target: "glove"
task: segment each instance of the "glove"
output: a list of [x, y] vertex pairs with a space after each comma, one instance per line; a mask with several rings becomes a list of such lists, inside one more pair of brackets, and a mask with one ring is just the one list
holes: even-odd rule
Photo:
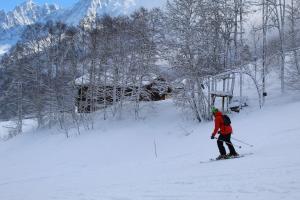
[[211, 135], [211, 139], [215, 139], [214, 135]]

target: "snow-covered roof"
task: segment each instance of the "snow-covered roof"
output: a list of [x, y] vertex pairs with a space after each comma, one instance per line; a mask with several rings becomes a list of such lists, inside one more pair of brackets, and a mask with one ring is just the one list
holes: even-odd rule
[[214, 95], [223, 97], [228, 96], [232, 96], [234, 95], [230, 92], [222, 91], [212, 91], [209, 93]]
[[[105, 76], [100, 76], [102, 77], [95, 76], [95, 81], [97, 84], [110, 85], [114, 85], [115, 82], [114, 81], [113, 75], [111, 73], [107, 73], [106, 77], [106, 81], [104, 77]], [[86, 74], [76, 79], [75, 82], [76, 85], [89, 85], [90, 83], [90, 75], [88, 74]], [[144, 76], [142, 81], [142, 85], [148, 85], [150, 84], [155, 80], [159, 77], [156, 74], [152, 73], [151, 73], [146, 76]], [[125, 83], [130, 85], [132, 81], [128, 78], [127, 82]], [[123, 84], [120, 80], [117, 84], [123, 85], [121, 84]]]

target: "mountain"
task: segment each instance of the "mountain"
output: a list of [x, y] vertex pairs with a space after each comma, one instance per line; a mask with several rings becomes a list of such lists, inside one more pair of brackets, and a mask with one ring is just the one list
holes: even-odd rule
[[1, 16], [0, 20], [1, 28], [6, 30], [11, 28], [13, 27], [31, 24], [43, 19], [47, 16], [56, 11], [59, 9], [56, 5], [51, 5], [45, 4], [41, 6], [36, 4], [31, 0], [28, 0], [22, 4], [18, 6], [12, 11], [11, 11], [6, 14], [4, 11], [0, 12], [0, 16]]
[[62, 21], [68, 24], [77, 25], [80, 21], [84, 19], [90, 21], [94, 21], [97, 16], [100, 16], [106, 14], [110, 15], [115, 16], [126, 14], [128, 14], [135, 6], [135, 1], [133, 0], [80, 0], [79, 2], [74, 5], [71, 9], [63, 10], [58, 14], [55, 15], [57, 16], [52, 16], [52, 19], [56, 19], [57, 20]]
[[41, 21], [43, 21], [49, 16], [58, 10], [59, 10], [59, 7], [55, 5], [51, 5], [47, 4], [41, 5], [42, 6], [36, 4], [31, 0], [27, 0], [27, 1], [16, 7], [13, 10], [6, 13], [4, 11], [0, 11], [0, 42], [1, 44], [1, 40], [13, 40], [17, 38], [20, 34], [25, 26], [28, 25]]
[[149, 8], [153, 7], [162, 6], [167, 0], [152, 0], [150, 3], [149, 0], [79, 0], [74, 6], [69, 9], [62, 9], [60, 10], [50, 17], [53, 20], [57, 20], [62, 21], [68, 24], [76, 25], [84, 19], [88, 21], [93, 21], [97, 16], [106, 15], [116, 16], [129, 14], [133, 11], [139, 7], [144, 7]]
[[144, 0], [80, 0], [75, 4], [68, 9], [64, 9], [54, 4], [48, 4], [40, 5], [36, 4], [33, 0], [26, 0], [25, 2], [17, 6], [11, 11], [7, 12], [0, 10], [0, 48], [2, 48], [2, 51], [0, 51], [0, 56], [4, 53], [3, 49], [9, 49], [4, 47], [10, 46], [16, 43], [23, 31], [26, 26], [32, 24], [39, 22], [45, 22], [50, 20], [55, 21], [61, 21], [68, 24], [73, 25], [77, 25], [83, 20], [94, 21], [96, 17], [106, 14], [114, 16], [128, 14], [137, 8], [141, 6], [150, 7], [158, 6], [162, 5], [165, 1], [158, 0], [154, 0], [151, 2]]

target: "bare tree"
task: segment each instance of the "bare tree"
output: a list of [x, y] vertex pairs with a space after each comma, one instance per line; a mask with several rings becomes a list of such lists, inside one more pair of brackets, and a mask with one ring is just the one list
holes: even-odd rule
[[289, 52], [293, 52], [291, 57], [293, 57], [292, 62], [292, 66], [287, 69], [288, 79], [288, 83], [291, 88], [299, 90], [300, 88], [300, 76], [299, 55], [299, 49], [300, 43], [298, 42], [299, 40], [299, 34], [300, 28], [299, 30], [300, 24], [299, 25], [300, 17], [300, 2], [298, 1], [291, 0], [291, 2], [288, 6], [287, 8], [288, 16], [289, 28], [290, 26], [289, 33], [288, 42], [289, 48]]
[[281, 88], [281, 92], [284, 93], [285, 89], [285, 70], [286, 46], [285, 47], [286, 39], [286, 0], [267, 0], [268, 4], [269, 4], [269, 8], [271, 12], [271, 19], [270, 19], [273, 24], [272, 25], [277, 29], [279, 37], [279, 41], [281, 64], [280, 70]]
[[204, 77], [222, 72], [239, 65], [241, 56], [238, 56], [242, 50], [240, 42], [243, 40], [241, 35], [243, 31], [242, 23], [244, 12], [244, 2], [224, 0], [225, 1], [212, 1], [200, 0], [202, 1], [188, 0], [180, 1], [175, 0], [168, 3], [167, 20], [169, 33], [166, 44], [169, 48], [170, 62], [183, 79], [186, 84], [183, 88], [182, 93], [178, 92], [178, 99], [185, 100], [190, 107], [198, 121], [206, 119], [210, 119], [209, 107], [207, 98], [204, 94]]
[[290, 38], [291, 36], [290, 42], [292, 53], [293, 51], [294, 62], [296, 66], [298, 73], [300, 73], [300, 69], [298, 57], [298, 45], [300, 45], [297, 39], [298, 38], [299, 26], [298, 28], [299, 24], [298, 23], [300, 19], [300, 5], [299, 1], [296, 5], [295, 0], [291, 0], [291, 4], [288, 7], [288, 18], [290, 22]]

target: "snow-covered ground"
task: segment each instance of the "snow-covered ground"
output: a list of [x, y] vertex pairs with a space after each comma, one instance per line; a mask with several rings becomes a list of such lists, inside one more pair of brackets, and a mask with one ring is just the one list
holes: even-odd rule
[[[4, 140], [4, 141], [9, 139], [10, 137], [10, 133], [13, 133], [13, 131], [16, 126], [16, 122], [12, 121], [6, 121], [4, 122], [0, 122], [0, 142]], [[23, 131], [26, 133], [34, 131], [37, 125], [36, 121], [31, 119], [27, 119], [23, 121]]]
[[[252, 148], [242, 144], [242, 149], [237, 149], [240, 154], [251, 153], [254, 154], [238, 159], [221, 161], [209, 163], [200, 163], [218, 155], [216, 141], [210, 140], [210, 136], [213, 128], [213, 122], [200, 124], [186, 119], [170, 100], [154, 103], [154, 109], [148, 107], [147, 116], [144, 120], [136, 121], [131, 119], [106, 121], [96, 120], [95, 129], [67, 139], [64, 135], [55, 130], [33, 131], [28, 128], [24, 134], [7, 141], [0, 142], [0, 199], [7, 200], [116, 200], [218, 200], [223, 199], [262, 200], [270, 199], [275, 200], [293, 200], [300, 199], [300, 138], [300, 122], [298, 114], [300, 110], [300, 95], [279, 95], [278, 90], [274, 89], [270, 93], [266, 106], [261, 111], [254, 103], [239, 114], [231, 114], [234, 131], [233, 136], [254, 145]], [[157, 159], [155, 155], [155, 143], [157, 148]], [[252, 90], [251, 95], [256, 93]]]
[[11, 46], [7, 44], [3, 44], [2, 46], [0, 43], [0, 57], [9, 50]]

